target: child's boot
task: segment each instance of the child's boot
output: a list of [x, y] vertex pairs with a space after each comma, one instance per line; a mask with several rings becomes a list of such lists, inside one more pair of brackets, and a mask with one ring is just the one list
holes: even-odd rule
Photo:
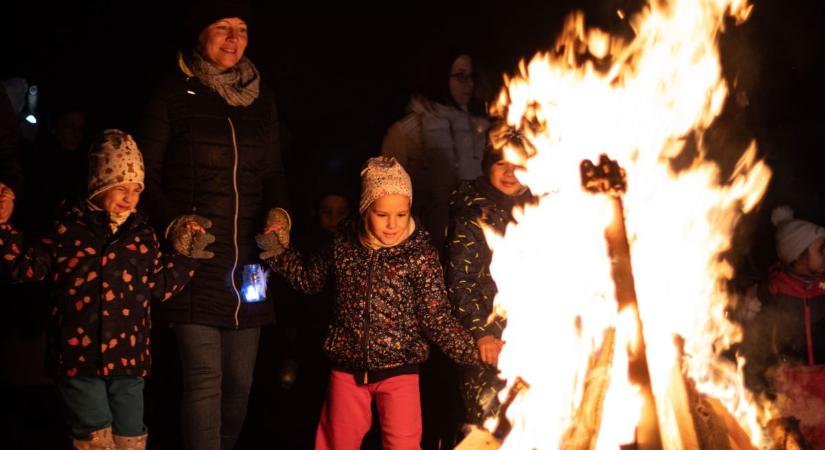
[[114, 435], [114, 450], [145, 450], [147, 445], [148, 434], [144, 434], [139, 436], [124, 436]]
[[115, 445], [113, 439], [111, 426], [103, 429], [92, 432], [86, 439], [73, 439], [73, 448], [76, 450], [115, 450]]

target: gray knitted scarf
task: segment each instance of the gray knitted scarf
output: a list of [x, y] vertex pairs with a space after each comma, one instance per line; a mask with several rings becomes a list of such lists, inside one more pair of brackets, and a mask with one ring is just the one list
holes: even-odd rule
[[191, 68], [196, 77], [204, 84], [215, 90], [230, 106], [248, 106], [254, 102], [259, 95], [260, 85], [260, 76], [256, 67], [247, 57], [243, 57], [236, 65], [227, 70], [217, 67], [202, 57], [198, 52], [194, 52], [191, 59]]

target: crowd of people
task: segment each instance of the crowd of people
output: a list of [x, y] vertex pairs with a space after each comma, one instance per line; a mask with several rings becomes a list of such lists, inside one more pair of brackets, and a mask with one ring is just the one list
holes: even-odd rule
[[[241, 448], [393, 449], [452, 448], [469, 428], [497, 415], [504, 382], [496, 371], [507, 321], [494, 315], [495, 282], [490, 273], [491, 253], [481, 225], [503, 234], [515, 207], [536, 200], [516, 175], [518, 170], [487, 137], [494, 123], [476, 92], [476, 64], [470, 51], [454, 48], [432, 61], [425, 81], [410, 99], [406, 115], [387, 129], [381, 148], [363, 163], [357, 199], [343, 183], [321, 183], [310, 207], [289, 204], [281, 124], [274, 94], [246, 54], [250, 11], [243, 2], [209, 2], [188, 16], [186, 27], [190, 42], [170, 64], [170, 76], [155, 88], [135, 129], [89, 130], [85, 110], [68, 104], [54, 110], [52, 124], [26, 153], [20, 102], [11, 85], [0, 92], [0, 266], [3, 294], [28, 320], [4, 339], [4, 354], [27, 348], [44, 359], [55, 403], [43, 396], [39, 405], [60, 404], [60, 414], [41, 414], [67, 437], [47, 445], [36, 437], [20, 436], [13, 448], [137, 449], [176, 448], [211, 450]], [[825, 289], [825, 228], [796, 217], [788, 206], [773, 211], [777, 260], [766, 274], [750, 273], [740, 285], [741, 300], [732, 315], [744, 325], [745, 380], [753, 391], [767, 395], [799, 418], [802, 432], [814, 446], [825, 445], [825, 428], [816, 408], [825, 398]], [[284, 396], [292, 437], [261, 432], [252, 439], [243, 435], [273, 388], [296, 395]], [[424, 435], [431, 429], [440, 429], [429, 442]]]

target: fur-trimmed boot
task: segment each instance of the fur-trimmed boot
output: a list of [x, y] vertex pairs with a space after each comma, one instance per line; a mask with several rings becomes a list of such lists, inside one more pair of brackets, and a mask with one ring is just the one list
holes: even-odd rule
[[144, 434], [139, 436], [124, 436], [114, 435], [114, 450], [145, 450], [147, 445], [148, 434]]
[[76, 450], [115, 450], [115, 445], [113, 439], [111, 426], [103, 429], [92, 432], [86, 439], [73, 439], [73, 448]]

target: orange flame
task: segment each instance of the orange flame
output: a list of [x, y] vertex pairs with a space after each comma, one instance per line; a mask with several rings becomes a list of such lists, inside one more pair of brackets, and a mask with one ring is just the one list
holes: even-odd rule
[[[524, 137], [520, 146], [502, 141], [507, 159], [525, 167], [517, 176], [541, 197], [539, 203], [514, 211], [515, 221], [502, 237], [487, 229], [487, 238], [494, 253], [491, 270], [499, 289], [495, 309], [508, 318], [500, 364], [503, 378], [514, 380], [518, 375], [531, 385], [507, 410], [514, 427], [501, 448], [558, 448], [582, 398], [584, 378], [590, 356], [600, 348], [605, 330], [620, 324], [604, 233], [612, 216], [608, 198], [583, 193], [578, 167], [583, 159], [595, 160], [603, 152], [619, 162], [627, 172], [628, 190], [623, 198], [640, 314], [643, 322], [652, 389], [658, 403], [665, 400], [671, 372], [680, 364], [700, 392], [719, 399], [758, 445], [764, 439], [758, 419], [760, 411], [744, 384], [736, 364], [720, 355], [741, 337], [741, 329], [725, 317], [730, 298], [723, 284], [733, 276], [733, 268], [719, 256], [728, 249], [737, 220], [759, 202], [767, 186], [771, 171], [756, 156], [755, 143], [744, 153], [731, 177], [724, 181], [716, 164], [705, 160], [704, 133], [721, 110], [729, 90], [721, 74], [717, 40], [729, 16], [739, 23], [747, 19], [752, 7], [743, 0], [659, 0], [648, 5], [628, 21], [636, 35], [629, 42], [585, 26], [584, 14], [574, 13], [567, 20], [554, 51], [521, 63], [518, 75], [508, 79], [494, 110]], [[601, 430], [598, 447], [613, 448], [632, 437], [633, 420], [626, 430]], [[611, 397], [633, 399], [633, 387], [617, 376], [612, 379], [604, 416], [610, 418]], [[674, 337], [681, 337], [682, 349], [674, 345]]]

